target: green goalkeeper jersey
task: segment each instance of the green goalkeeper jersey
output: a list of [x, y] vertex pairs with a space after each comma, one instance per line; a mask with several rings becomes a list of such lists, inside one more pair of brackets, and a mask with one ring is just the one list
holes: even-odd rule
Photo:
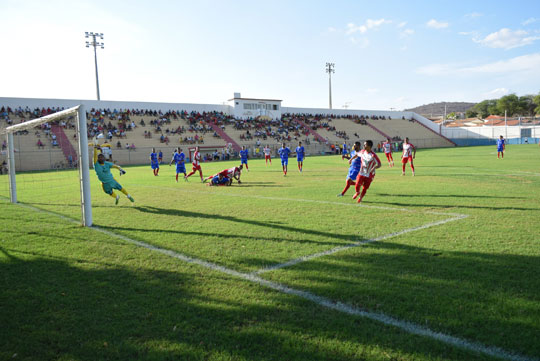
[[94, 168], [99, 180], [103, 183], [107, 183], [111, 182], [115, 180], [113, 176], [110, 171], [111, 167], [115, 166], [114, 163], [109, 162], [105, 161], [103, 165], [98, 162], [95, 163]]

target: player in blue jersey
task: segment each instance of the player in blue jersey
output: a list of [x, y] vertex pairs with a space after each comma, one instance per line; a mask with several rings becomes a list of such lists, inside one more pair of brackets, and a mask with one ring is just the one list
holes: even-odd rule
[[184, 180], [188, 181], [187, 180], [186, 176], [185, 159], [185, 155], [182, 150], [181, 148], [176, 148], [171, 160], [170, 165], [171, 166], [173, 162], [176, 164], [176, 182], [178, 182], [178, 177], [179, 173], [183, 173], [184, 175]]
[[299, 142], [297, 147], [296, 148], [296, 154], [297, 158], [298, 166], [299, 171], [302, 172], [303, 168], [303, 161], [305, 157], [305, 150], [303, 146], [302, 147], [302, 142]]
[[348, 147], [346, 143], [343, 143], [342, 148], [342, 160], [346, 158], [348, 159], [350, 159], [346, 157], [349, 155], [348, 148]]
[[347, 191], [350, 187], [356, 185], [355, 181], [359, 172], [360, 168], [362, 164], [362, 159], [359, 157], [354, 157], [356, 153], [361, 150], [361, 143], [357, 141], [353, 146], [353, 149], [350, 154], [350, 158], [349, 162], [350, 166], [348, 175], [346, 179], [346, 185], [342, 192], [337, 195], [338, 197], [342, 197]]
[[232, 179], [226, 176], [221, 172], [212, 177], [211, 182], [206, 185], [210, 186], [230, 186], [232, 183]]
[[281, 147], [278, 151], [279, 156], [280, 155], [282, 167], [284, 175], [285, 177], [287, 173], [288, 159], [289, 155], [291, 152], [291, 151], [288, 147], [287, 148], [285, 143], [282, 143], [282, 149]]
[[497, 158], [504, 158], [505, 145], [505, 141], [502, 135], [500, 135], [500, 137], [497, 141]]
[[150, 155], [151, 167], [153, 171], [154, 176], [158, 176], [159, 170], [159, 165], [158, 156], [155, 150], [155, 148], [152, 148], [152, 151]]
[[120, 196], [115, 193], [113, 189], [119, 190], [126, 195], [126, 196], [131, 202], [135, 202], [134, 201], [133, 197], [128, 193], [126, 189], [121, 186], [114, 178], [111, 173], [110, 169], [114, 168], [119, 170], [121, 175], [126, 173], [122, 168], [118, 166], [111, 162], [105, 161], [105, 157], [100, 151], [100, 147], [96, 146], [94, 149], [94, 169], [99, 179], [102, 183], [102, 188], [105, 193], [110, 195], [111, 197], [115, 198], [115, 204], [118, 204]]
[[242, 147], [242, 148], [239, 153], [241, 158], [241, 163], [243, 166], [244, 164], [246, 169], [249, 173], [248, 164], [248, 158], [249, 152], [246, 148], [244, 144]]

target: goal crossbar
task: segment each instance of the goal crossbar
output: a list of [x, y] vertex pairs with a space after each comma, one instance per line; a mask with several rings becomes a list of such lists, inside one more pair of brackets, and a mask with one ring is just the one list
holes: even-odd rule
[[14, 151], [14, 139], [13, 134], [16, 132], [30, 129], [44, 123], [62, 119], [75, 114], [77, 118], [79, 169], [79, 176], [81, 200], [81, 222], [83, 226], [92, 226], [92, 218], [91, 199], [89, 173], [89, 159], [87, 131], [86, 116], [86, 112], [83, 104], [58, 112], [22, 123], [10, 126], [0, 131], [0, 134], [6, 134], [8, 149], [8, 163], [10, 194], [10, 199], [12, 203], [17, 203], [17, 194]]
[[80, 107], [80, 105], [74, 107], [35, 119], [25, 122], [9, 126], [2, 130], [2, 133], [10, 133], [10, 132], [14, 133], [16, 132], [30, 129], [44, 123], [62, 119], [72, 115], [76, 115]]

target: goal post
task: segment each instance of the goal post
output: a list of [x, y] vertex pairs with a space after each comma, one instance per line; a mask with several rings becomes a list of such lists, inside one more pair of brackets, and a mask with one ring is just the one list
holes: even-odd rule
[[82, 104], [77, 106], [48, 115], [35, 119], [10, 126], [1, 131], [6, 134], [7, 142], [7, 149], [10, 201], [13, 203], [18, 203], [16, 178], [14, 133], [29, 130], [44, 123], [60, 120], [72, 116], [76, 117], [78, 146], [78, 161], [81, 202], [81, 222], [83, 226], [91, 227], [93, 222], [92, 217], [89, 166], [89, 158], [87, 132], [86, 115], [85, 107]]

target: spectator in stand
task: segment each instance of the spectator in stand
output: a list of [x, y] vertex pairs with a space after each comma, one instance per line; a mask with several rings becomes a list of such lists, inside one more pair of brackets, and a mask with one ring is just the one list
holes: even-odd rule
[[44, 144], [42, 143], [41, 139], [38, 139], [37, 144], [38, 148], [44, 148]]

